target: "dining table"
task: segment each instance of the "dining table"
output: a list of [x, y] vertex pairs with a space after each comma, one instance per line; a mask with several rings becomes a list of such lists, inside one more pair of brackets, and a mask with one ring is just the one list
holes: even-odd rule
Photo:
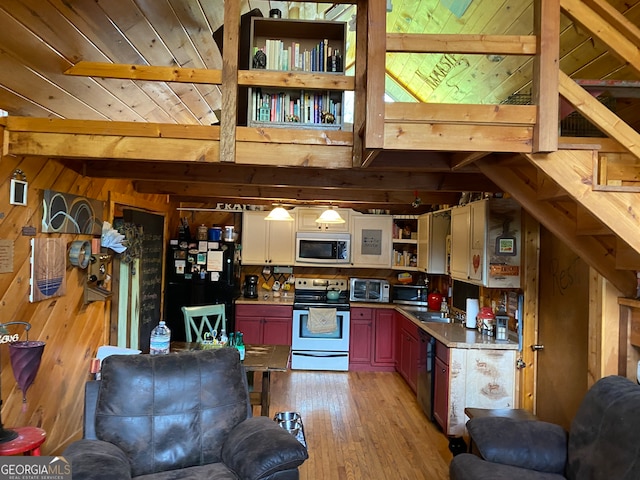
[[[289, 370], [291, 347], [286, 345], [245, 344], [245, 356], [242, 362], [244, 368], [247, 373], [262, 372], [262, 381], [261, 390], [257, 392], [251, 390], [252, 383], [250, 380], [250, 392], [249, 394], [251, 405], [260, 407], [260, 416], [269, 416], [271, 381], [271, 372], [283, 372]], [[201, 345], [197, 342], [180, 342], [171, 342], [170, 351], [176, 353], [184, 351], [192, 351], [202, 349]], [[224, 348], [234, 348], [232, 347], [221, 347]]]

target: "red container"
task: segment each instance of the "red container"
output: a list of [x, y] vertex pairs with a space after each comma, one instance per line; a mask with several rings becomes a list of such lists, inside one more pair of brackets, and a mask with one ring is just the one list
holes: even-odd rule
[[430, 293], [427, 298], [428, 306], [429, 309], [432, 310], [440, 311], [443, 298], [442, 294], [436, 293]]

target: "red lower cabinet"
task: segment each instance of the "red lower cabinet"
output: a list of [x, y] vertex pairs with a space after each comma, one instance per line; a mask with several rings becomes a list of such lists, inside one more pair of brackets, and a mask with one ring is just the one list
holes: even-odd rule
[[395, 310], [387, 309], [377, 309], [375, 312], [374, 344], [372, 365], [386, 367], [395, 367]]
[[246, 344], [291, 345], [292, 335], [292, 323], [293, 311], [292, 307], [286, 306], [252, 305], [247, 305], [241, 304], [236, 306], [235, 322], [236, 330], [242, 332]]
[[396, 312], [396, 325], [398, 329], [397, 344], [398, 351], [397, 356], [398, 360], [396, 369], [414, 392], [417, 392], [418, 362], [419, 362], [419, 350], [418, 327], [412, 322], [401, 314]]
[[350, 311], [350, 321], [351, 325], [350, 332], [349, 370], [356, 371], [393, 371], [395, 367], [395, 344], [394, 309], [378, 309], [362, 307], [352, 307]]
[[449, 390], [449, 353], [448, 348], [441, 343], [437, 341], [436, 346], [434, 393], [434, 417], [436, 421], [440, 426], [444, 432], [448, 432]]

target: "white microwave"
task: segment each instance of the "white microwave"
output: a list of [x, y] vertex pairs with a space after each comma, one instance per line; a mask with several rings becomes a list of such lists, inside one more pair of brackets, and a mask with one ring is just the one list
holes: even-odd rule
[[351, 235], [348, 233], [314, 233], [298, 232], [296, 235], [296, 263], [319, 264], [346, 264], [350, 263], [350, 251]]

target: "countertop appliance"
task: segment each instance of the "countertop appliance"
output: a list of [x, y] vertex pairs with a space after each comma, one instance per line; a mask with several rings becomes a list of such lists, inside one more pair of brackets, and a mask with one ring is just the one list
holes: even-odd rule
[[436, 339], [420, 328], [419, 360], [417, 384], [417, 399], [424, 413], [430, 421], [434, 421], [433, 412], [435, 374], [434, 376], [435, 360], [435, 347]]
[[246, 275], [244, 280], [243, 291], [243, 296], [246, 298], [258, 298], [258, 282], [259, 280], [257, 275]]
[[333, 264], [346, 264], [350, 263], [350, 251], [351, 235], [347, 233], [320, 232], [316, 233], [298, 232], [296, 235], [296, 253], [295, 260], [297, 263], [320, 264], [324, 265]]
[[428, 286], [424, 285], [394, 285], [392, 289], [392, 295], [393, 303], [428, 307]]
[[[293, 310], [292, 346], [291, 369], [314, 370], [347, 371], [349, 362], [350, 307], [349, 302], [348, 280], [344, 278], [326, 279], [296, 277]], [[340, 291], [337, 300], [327, 300], [327, 294], [329, 290]]]
[[379, 279], [350, 278], [349, 283], [349, 300], [352, 302], [381, 302], [388, 303], [390, 300], [390, 286], [388, 281]]

